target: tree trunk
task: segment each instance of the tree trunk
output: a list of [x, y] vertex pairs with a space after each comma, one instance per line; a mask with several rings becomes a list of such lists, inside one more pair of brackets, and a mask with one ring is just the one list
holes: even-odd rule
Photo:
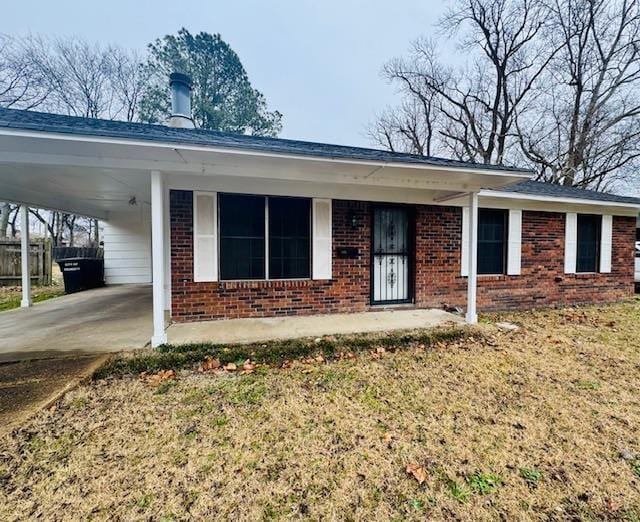
[[7, 234], [7, 230], [9, 222], [9, 216], [11, 208], [9, 203], [3, 202], [5, 203], [0, 204], [0, 238], [6, 237]]

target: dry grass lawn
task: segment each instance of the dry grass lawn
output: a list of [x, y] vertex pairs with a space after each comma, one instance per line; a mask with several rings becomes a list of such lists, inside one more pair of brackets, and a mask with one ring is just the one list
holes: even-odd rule
[[[21, 287], [0, 287], [0, 312], [2, 311], [19, 308], [22, 296], [22, 291]], [[64, 295], [64, 288], [60, 283], [47, 286], [32, 286], [32, 301], [35, 303]]]
[[153, 387], [136, 376], [99, 381], [70, 393], [54, 411], [44, 412], [25, 427], [0, 441], [0, 520], [107, 520], [264, 520], [281, 519], [348, 520], [498, 519], [503, 520], [640, 520], [640, 300], [613, 306], [502, 315], [523, 327], [515, 333], [499, 332], [488, 326], [485, 337], [424, 348], [413, 346], [390, 353], [359, 355], [356, 359], [279, 368], [260, 368], [252, 375], [212, 374], [180, 370], [177, 379]]

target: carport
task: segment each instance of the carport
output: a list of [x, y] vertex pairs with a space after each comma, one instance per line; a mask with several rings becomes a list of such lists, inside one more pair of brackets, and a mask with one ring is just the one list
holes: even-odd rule
[[[132, 216], [150, 213], [153, 220], [151, 235], [152, 245], [152, 287], [131, 286], [121, 290], [98, 290], [56, 300], [56, 305], [38, 305], [38, 315], [49, 313], [54, 317], [59, 313], [62, 303], [82, 315], [82, 307], [74, 304], [86, 298], [104, 295], [108, 305], [101, 311], [107, 321], [118, 300], [141, 304], [143, 309], [151, 314], [152, 308], [155, 333], [149, 328], [138, 329], [137, 335], [144, 335], [156, 346], [166, 341], [165, 326], [165, 311], [169, 309], [168, 232], [168, 189], [164, 181], [167, 172], [184, 161], [174, 147], [143, 146], [126, 140], [74, 134], [75, 129], [66, 128], [64, 132], [55, 132], [55, 116], [48, 115], [51, 128], [44, 129], [29, 120], [37, 114], [24, 111], [9, 111], [0, 109], [0, 199], [21, 204], [21, 231], [29, 231], [29, 207], [55, 210], [95, 218], [107, 223]], [[21, 307], [31, 308], [30, 282], [23, 268], [23, 293]], [[23, 266], [28, 266], [28, 233], [22, 233]], [[14, 128], [11, 122], [2, 117], [7, 114], [14, 118], [17, 112], [20, 117], [19, 128]], [[30, 315], [20, 315], [14, 312], [13, 320], [29, 322]], [[90, 339], [94, 346], [106, 345], [95, 336]], [[128, 348], [130, 342], [113, 348]], [[83, 320], [81, 315], [75, 319], [80, 324]], [[100, 135], [100, 128], [92, 130]], [[23, 127], [34, 127], [30, 131]]]

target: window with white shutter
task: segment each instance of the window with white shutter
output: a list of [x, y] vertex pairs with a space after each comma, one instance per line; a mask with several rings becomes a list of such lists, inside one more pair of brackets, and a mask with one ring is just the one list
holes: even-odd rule
[[610, 215], [602, 215], [600, 255], [600, 272], [605, 273], [610, 273], [612, 269], [612, 227], [613, 217]]
[[[505, 273], [509, 275], [521, 275], [522, 210], [515, 209], [510, 211], [491, 209], [480, 209], [478, 215], [478, 275], [497, 275]], [[463, 207], [462, 212], [461, 255], [461, 276], [468, 276], [469, 266], [468, 241], [469, 235], [468, 225], [470, 217], [469, 216], [469, 207]]]
[[507, 275], [521, 275], [521, 261], [522, 239], [522, 210], [516, 209], [509, 210], [508, 223], [508, 240], [507, 263]]
[[217, 192], [194, 192], [193, 199], [193, 226], [194, 282], [209, 282], [218, 280], [217, 225]]
[[564, 272], [569, 274], [576, 273], [577, 251], [577, 213], [567, 213], [565, 223], [565, 263]]
[[470, 211], [469, 207], [462, 207], [462, 222], [461, 245], [461, 276], [467, 277], [469, 273], [469, 253], [468, 249], [469, 237], [469, 227]]
[[313, 233], [312, 266], [312, 278], [317, 280], [332, 279], [332, 201], [329, 199], [319, 199], [315, 198], [312, 204]]

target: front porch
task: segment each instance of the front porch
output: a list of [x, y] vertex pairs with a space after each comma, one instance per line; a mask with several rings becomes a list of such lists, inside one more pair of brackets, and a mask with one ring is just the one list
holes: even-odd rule
[[[116, 285], [59, 297], [28, 307], [0, 313], [0, 362], [57, 357], [70, 354], [83, 355], [137, 349], [148, 346], [153, 328], [152, 315], [152, 287], [148, 285]], [[447, 324], [464, 322], [462, 317], [438, 309], [398, 309], [346, 314], [326, 314], [311, 316], [296, 316], [173, 323], [166, 328], [167, 341], [172, 344], [201, 343], [239, 344], [306, 337], [318, 337], [327, 335], [361, 333], [437, 327]]]
[[237, 319], [214, 321], [204, 321], [172, 324], [167, 330], [168, 343], [173, 344], [208, 343], [235, 344], [254, 343], [273, 340], [281, 340], [308, 337], [319, 337], [331, 335], [379, 332], [397, 330], [431, 328], [451, 324], [464, 324], [463, 317], [442, 310], [434, 309], [399, 309], [351, 313], [327, 314], [308, 316], [275, 317], [263, 318]]

